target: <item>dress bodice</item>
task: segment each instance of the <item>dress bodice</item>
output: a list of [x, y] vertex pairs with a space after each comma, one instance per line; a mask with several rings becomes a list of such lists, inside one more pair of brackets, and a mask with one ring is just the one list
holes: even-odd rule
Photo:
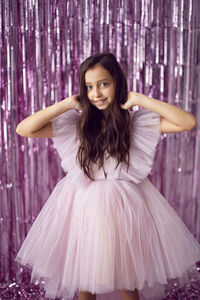
[[[94, 179], [97, 180], [105, 179], [110, 180], [114, 180], [119, 178], [119, 176], [121, 168], [121, 163], [117, 166], [117, 164], [116, 160], [110, 156], [109, 157], [107, 152], [106, 150], [104, 157], [104, 165], [100, 168], [98, 168], [98, 164], [92, 164], [91, 167], [93, 174]], [[117, 167], [116, 169], [116, 165]]]
[[[116, 169], [117, 163], [114, 158], [105, 156], [104, 166], [99, 169], [97, 164], [93, 163], [91, 167], [93, 172], [93, 176], [95, 180], [129, 180], [138, 183], [144, 179], [149, 173], [153, 165], [153, 161], [160, 136], [160, 115], [147, 109], [143, 108], [134, 112], [133, 111], [129, 111], [131, 119], [130, 150], [129, 149], [130, 161], [128, 172], [127, 169], [127, 164], [121, 162]], [[53, 139], [54, 145], [61, 159], [61, 165], [64, 171], [76, 181], [81, 178], [86, 177], [82, 170], [80, 168], [76, 158], [79, 145], [79, 140], [77, 137], [77, 122], [80, 117], [80, 113], [75, 110], [69, 110], [53, 119], [52, 118], [52, 123], [54, 135]], [[89, 180], [88, 177], [84, 180]]]

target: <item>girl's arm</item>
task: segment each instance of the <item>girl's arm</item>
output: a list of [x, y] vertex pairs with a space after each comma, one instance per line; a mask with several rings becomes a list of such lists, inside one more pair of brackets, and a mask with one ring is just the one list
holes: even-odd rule
[[123, 105], [121, 105], [122, 108], [127, 109], [135, 105], [138, 105], [148, 109], [157, 113], [161, 115], [160, 123], [161, 127], [161, 132], [163, 133], [174, 132], [186, 131], [190, 130], [196, 126], [197, 122], [195, 116], [188, 112], [171, 104], [158, 100], [151, 98], [139, 93], [133, 92], [129, 92], [127, 102]]
[[45, 108], [33, 114], [26, 118], [17, 125], [16, 129], [16, 133], [24, 137], [41, 137], [46, 138], [53, 137], [53, 133], [51, 119], [52, 119], [68, 110], [73, 109], [81, 110], [80, 104], [78, 100], [79, 95], [74, 95], [72, 96], [67, 98], [59, 102]]

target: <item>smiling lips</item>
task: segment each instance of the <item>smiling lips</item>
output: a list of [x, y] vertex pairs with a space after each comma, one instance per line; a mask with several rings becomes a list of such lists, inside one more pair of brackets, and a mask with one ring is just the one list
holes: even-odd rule
[[100, 106], [104, 104], [107, 99], [107, 98], [104, 99], [96, 101], [94, 101], [97, 106]]

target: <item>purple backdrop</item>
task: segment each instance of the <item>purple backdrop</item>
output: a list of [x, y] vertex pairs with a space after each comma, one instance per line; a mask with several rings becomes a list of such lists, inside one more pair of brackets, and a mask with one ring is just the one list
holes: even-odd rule
[[[107, 50], [115, 54], [127, 77], [129, 90], [134, 90], [181, 107], [193, 113], [200, 120], [200, 8], [200, 1], [150, 0], [143, 1], [135, 0], [83, 0], [79, 1], [69, 0], [0, 0], [0, 83], [1, 118], [0, 191], [0, 230], [1, 254], [0, 263], [1, 299], [39, 299], [42, 294], [34, 287], [30, 290], [22, 285], [28, 282], [29, 276], [24, 269], [12, 262], [34, 220], [44, 204], [56, 183], [64, 174], [60, 166], [60, 161], [53, 148], [51, 139], [23, 138], [16, 134], [15, 130], [18, 123], [31, 114], [66, 97], [78, 92], [77, 73], [80, 63], [91, 54]], [[159, 145], [150, 179], [170, 203], [196, 238], [200, 241], [200, 208], [199, 201], [200, 189], [199, 185], [200, 165], [200, 134], [198, 121], [197, 127], [189, 132], [163, 134]], [[181, 293], [187, 293], [189, 300], [192, 294], [191, 287]], [[193, 281], [193, 289], [200, 291], [199, 286]], [[174, 286], [171, 287], [171, 299], [178, 299], [173, 297]]]

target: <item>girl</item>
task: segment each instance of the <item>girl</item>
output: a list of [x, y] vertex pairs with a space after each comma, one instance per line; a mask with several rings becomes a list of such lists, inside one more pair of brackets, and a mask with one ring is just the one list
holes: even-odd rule
[[[52, 298], [62, 296], [66, 299], [71, 299], [78, 294], [79, 300], [94, 299], [108, 299], [139, 300], [139, 290], [150, 299], [150, 291], [154, 300], [157, 296], [161, 297], [157, 288], [166, 284], [168, 279], [180, 277], [195, 266], [200, 257], [200, 245], [167, 201], [152, 184], [147, 177], [152, 167], [157, 144], [161, 133], [178, 132], [190, 130], [196, 126], [196, 119], [191, 113], [172, 105], [135, 92], [127, 92], [127, 82], [123, 72], [114, 55], [108, 52], [92, 55], [81, 64], [79, 72], [79, 93], [39, 111], [25, 119], [17, 127], [16, 132], [25, 137], [52, 138], [55, 146], [62, 160], [62, 166], [67, 175], [58, 182], [48, 200], [34, 222], [15, 259], [18, 262], [31, 268], [32, 272], [31, 281], [37, 280], [45, 282], [46, 296]], [[134, 112], [128, 110], [137, 104], [143, 108]]]

